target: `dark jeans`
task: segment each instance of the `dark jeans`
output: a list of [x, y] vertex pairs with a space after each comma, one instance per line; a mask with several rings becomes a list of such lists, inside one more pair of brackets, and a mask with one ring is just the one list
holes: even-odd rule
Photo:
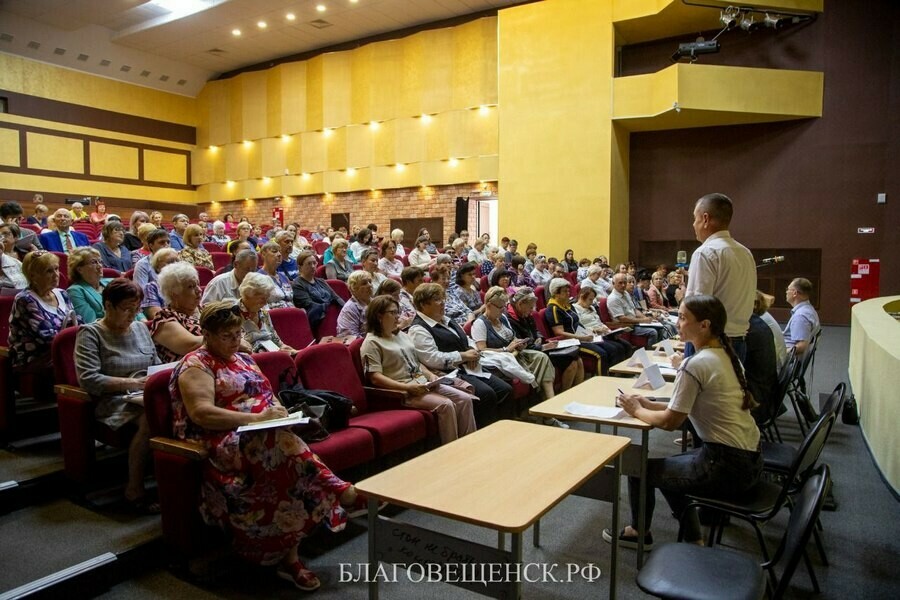
[[[761, 453], [743, 450], [719, 444], [704, 443], [701, 447], [672, 457], [649, 459], [647, 467], [647, 495], [645, 519], [646, 530], [650, 531], [653, 511], [655, 507], [655, 489], [660, 488], [677, 520], [681, 518], [687, 504], [686, 494], [694, 494], [724, 498], [735, 497], [748, 490], [758, 481], [763, 465]], [[697, 511], [692, 509], [684, 518], [684, 539], [690, 543], [702, 538]], [[639, 510], [639, 477], [629, 477], [628, 484], [632, 518], [631, 526], [637, 529]]]
[[[486, 379], [469, 374], [460, 372], [459, 378], [471, 384], [474, 388], [474, 394], [479, 399], [473, 403], [473, 410], [477, 426], [484, 427], [496, 421], [500, 416], [501, 407], [511, 407], [512, 403], [507, 401], [512, 393], [512, 385], [493, 375]], [[504, 412], [504, 417], [508, 417], [505, 413], [513, 409], [509, 409]]]

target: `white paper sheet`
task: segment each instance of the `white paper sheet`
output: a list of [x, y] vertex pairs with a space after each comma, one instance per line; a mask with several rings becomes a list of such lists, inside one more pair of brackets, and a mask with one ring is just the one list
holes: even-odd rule
[[644, 348], [639, 348], [628, 361], [627, 366], [633, 367], [637, 367], [637, 366], [645, 368], [649, 367], [654, 364], [652, 360]]
[[162, 364], [149, 366], [147, 370], [147, 374], [148, 376], [152, 375], [157, 372], [160, 371], [173, 368], [177, 365], [177, 361], [173, 362]]
[[555, 349], [562, 349], [570, 347], [579, 346], [580, 344], [579, 340], [572, 338], [568, 338], [557, 341], [557, 345]]
[[567, 413], [578, 416], [611, 419], [618, 418], [626, 414], [620, 407], [604, 407], [584, 404], [576, 402], [573, 402], [566, 405], [564, 409]]
[[634, 388], [649, 389], [655, 390], [664, 386], [665, 382], [658, 364], [653, 364], [652, 366], [644, 368], [644, 369], [633, 386]]
[[310, 420], [300, 412], [296, 412], [284, 418], [268, 420], [238, 427], [236, 431], [240, 433], [279, 427], [291, 426], [306, 423]]
[[659, 345], [658, 350], [659, 353], [664, 354], [668, 357], [670, 357], [675, 354], [675, 350], [671, 340], [667, 338], [662, 340]]

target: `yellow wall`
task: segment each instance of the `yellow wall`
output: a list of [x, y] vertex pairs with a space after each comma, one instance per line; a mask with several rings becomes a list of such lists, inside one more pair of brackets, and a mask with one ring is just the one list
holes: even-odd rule
[[458, 183], [497, 179], [498, 132], [497, 95], [497, 18], [484, 18], [452, 28], [420, 32], [406, 38], [370, 44], [355, 50], [325, 54], [303, 62], [280, 65], [264, 71], [245, 73], [226, 81], [209, 82], [198, 97], [198, 146], [192, 158], [192, 180], [198, 187], [198, 201], [225, 201], [249, 197], [258, 190], [268, 195], [303, 194]]
[[614, 38], [611, 3], [574, 0], [549, 0], [500, 11], [499, 22], [500, 186], [499, 231], [520, 240], [541, 240], [541, 249], [558, 256], [567, 248], [574, 248], [576, 257], [607, 253], [613, 261], [627, 257], [627, 179], [628, 165], [627, 135], [617, 135], [610, 119]]
[[[101, 127], [88, 127], [12, 114], [0, 114], [0, 188], [28, 191], [196, 204], [196, 191], [189, 186], [187, 163], [193, 145], [106, 130]], [[0, 89], [18, 93], [182, 125], [195, 125], [197, 118], [195, 100], [53, 66], [6, 54], [0, 54]], [[8, 169], [17, 167], [37, 170], [41, 172], [13, 172]], [[184, 186], [183, 189], [156, 186], [154, 182]], [[25, 130], [25, 148], [20, 143], [19, 129]], [[23, 150], [26, 159], [24, 164], [18, 159]], [[138, 181], [142, 167], [146, 181]], [[105, 181], [101, 178], [113, 178], [117, 181]]]

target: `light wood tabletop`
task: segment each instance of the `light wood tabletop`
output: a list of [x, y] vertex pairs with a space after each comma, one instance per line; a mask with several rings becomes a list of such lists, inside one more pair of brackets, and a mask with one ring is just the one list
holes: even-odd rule
[[661, 398], [670, 398], [674, 389], [674, 383], [667, 383], [661, 388], [654, 390], [632, 388], [637, 379], [628, 379], [617, 377], [595, 376], [570, 389], [555, 396], [531, 408], [529, 412], [534, 415], [559, 419], [619, 426], [635, 429], [652, 429], [652, 426], [638, 419], [626, 415], [615, 418], [604, 418], [573, 415], [565, 411], [565, 406], [573, 402], [602, 407], [614, 407], [619, 388], [627, 394], [639, 394], [650, 397]]
[[[610, 374], [627, 375], [638, 375], [643, 371], [643, 366], [628, 366], [630, 358], [610, 367]], [[672, 367], [670, 359], [664, 354], [659, 353], [651, 349], [647, 354], [653, 362], [661, 367]], [[663, 372], [663, 378], [669, 381], [673, 381], [676, 376], [672, 373]]]
[[560, 501], [622, 452], [629, 443], [629, 438], [570, 430], [509, 420], [503, 420], [355, 484], [358, 491], [376, 499], [500, 531], [515, 533], [524, 531]]
[[[680, 352], [684, 350], [685, 346], [685, 342], [678, 340], [672, 339], [671, 341], [673, 349]], [[658, 349], [662, 344], [662, 342], [657, 342], [652, 346], [654, 350]]]

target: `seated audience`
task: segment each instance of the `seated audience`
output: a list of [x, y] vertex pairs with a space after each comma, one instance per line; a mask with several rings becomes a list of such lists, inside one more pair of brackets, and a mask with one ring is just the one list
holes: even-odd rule
[[439, 435], [443, 445], [476, 430], [473, 408], [473, 396], [449, 385], [438, 382], [439, 377], [420, 364], [412, 338], [398, 328], [399, 305], [393, 297], [383, 295], [373, 298], [366, 310], [367, 333], [360, 350], [364, 371], [371, 384], [376, 387], [407, 392], [404, 405], [433, 412], [437, 418]]
[[761, 316], [767, 309], [768, 304], [763, 293], [757, 290], [748, 330], [745, 335], [746, 353], [743, 363], [748, 388], [759, 405], [751, 412], [759, 424], [775, 416], [777, 410], [781, 407], [783, 398], [775, 398], [778, 381], [778, 367], [773, 333]]
[[[595, 335], [608, 336], [611, 330], [602, 322], [594, 305], [596, 294], [592, 288], [582, 288], [579, 293], [577, 301], [572, 305], [579, 318], [581, 327]], [[614, 336], [603, 338], [599, 344], [608, 350], [613, 365], [630, 357], [634, 349], [629, 343]]]
[[432, 269], [431, 274], [431, 282], [438, 284], [445, 290], [444, 312], [445, 316], [459, 325], [463, 326], [474, 319], [472, 311], [455, 295], [451, 295], [447, 292], [450, 288], [450, 280], [449, 267], [444, 266]]
[[551, 362], [560, 374], [560, 389], [564, 391], [584, 381], [584, 366], [577, 349], [570, 350], [557, 350], [557, 342], [547, 342], [543, 340], [536, 324], [534, 315], [537, 302], [537, 297], [531, 287], [521, 287], [511, 296], [506, 311], [507, 320], [517, 339], [533, 340], [526, 347], [532, 350], [539, 350], [548, 354]]
[[535, 258], [535, 266], [530, 275], [535, 286], [548, 286], [553, 276], [552, 275], [548, 268], [549, 265], [546, 256], [538, 254]]
[[403, 262], [396, 258], [396, 242], [389, 238], [385, 238], [381, 243], [381, 250], [382, 256], [378, 261], [378, 268], [380, 272], [389, 277], [399, 277], [404, 267]]
[[347, 239], [337, 238], [332, 243], [330, 249], [332, 253], [332, 258], [325, 263], [326, 278], [340, 280], [346, 282], [349, 276], [353, 271], [353, 263], [347, 258], [348, 244]]
[[136, 267], [137, 264], [142, 258], [149, 257], [152, 253], [148, 243], [148, 239], [149, 235], [160, 230], [156, 226], [151, 223], [145, 223], [138, 227], [138, 237], [141, 242], [141, 247], [131, 253], [133, 267]]
[[89, 220], [93, 225], [98, 226], [102, 226], [106, 224], [108, 216], [106, 209], [105, 203], [99, 201], [95, 206], [96, 210], [90, 214]]
[[293, 292], [291, 282], [285, 274], [277, 269], [283, 262], [281, 248], [278, 243], [270, 241], [265, 243], [262, 247], [260, 253], [263, 259], [263, 266], [258, 269], [257, 273], [267, 276], [272, 283], [271, 294], [268, 300], [268, 308], [280, 308], [293, 306]]
[[234, 232], [238, 224], [231, 213], [226, 213], [222, 219], [225, 233], [230, 234]]
[[[277, 271], [284, 276], [290, 283], [297, 277], [299, 270], [296, 259], [302, 250], [297, 251], [295, 234], [289, 229], [277, 233], [274, 238], [275, 243], [277, 243], [281, 251], [282, 260], [281, 264], [277, 266]], [[306, 244], [303, 249], [308, 249], [310, 245]]]
[[589, 288], [594, 291], [596, 297], [602, 297], [606, 298], [611, 290], [611, 285], [602, 277], [604, 269], [597, 265], [591, 265], [587, 271], [587, 277], [580, 282], [580, 289], [585, 289]]
[[328, 284], [325, 280], [315, 277], [317, 259], [315, 254], [311, 251], [304, 251], [298, 257], [299, 275], [292, 281], [293, 302], [296, 307], [306, 310], [307, 317], [312, 328], [316, 328], [320, 322], [324, 319], [326, 310], [330, 304], [334, 304], [339, 307], [345, 305], [343, 301]]
[[669, 304], [668, 299], [664, 293], [665, 275], [657, 270], [651, 277], [651, 284], [646, 290], [648, 302], [648, 308], [653, 309], [667, 311], [669, 310]]
[[56, 231], [39, 235], [38, 238], [41, 245], [45, 250], [65, 253], [69, 254], [77, 247], [84, 247], [90, 245], [88, 237], [82, 233], [71, 229], [72, 221], [71, 214], [66, 208], [60, 208], [54, 214], [54, 222], [56, 226]]
[[188, 216], [184, 214], [178, 214], [172, 217], [172, 230], [169, 234], [170, 240], [170, 246], [180, 252], [185, 246], [184, 238], [185, 232], [190, 222]]
[[[158, 281], [152, 281], [146, 286], [141, 307], [146, 318], [151, 320], [165, 305], [165, 300], [161, 293]], [[150, 265], [155, 277], [168, 265], [179, 262], [178, 257], [178, 252], [170, 248], [162, 248], [153, 255], [150, 260]]]
[[628, 274], [620, 272], [613, 275], [613, 290], [609, 295], [607, 301], [607, 308], [613, 320], [625, 326], [632, 327], [636, 335], [645, 336], [649, 347], [659, 341], [660, 336], [658, 331], [652, 327], [642, 325], [655, 322], [653, 318], [638, 313], [627, 290]]
[[205, 239], [205, 232], [202, 226], [198, 224], [190, 224], [185, 229], [183, 235], [183, 247], [180, 251], [180, 260], [186, 263], [207, 268], [214, 270], [214, 265], [211, 255], [202, 245]]
[[230, 247], [241, 242], [246, 242], [250, 243], [251, 247], [255, 252], [258, 248], [257, 240], [251, 237], [252, 231], [252, 225], [248, 222], [240, 222], [235, 229], [236, 238], [230, 241], [226, 245], [226, 251], [230, 251]]
[[27, 218], [26, 223], [38, 226], [42, 228], [47, 228], [47, 218], [49, 211], [48, 207], [43, 204], [37, 204], [34, 209], [33, 215]]
[[774, 301], [774, 296], [766, 294], [762, 294], [761, 307], [764, 311], [758, 315], [765, 322], [772, 332], [777, 362], [777, 367], [779, 372], [784, 365], [787, 359], [787, 351], [782, 328], [768, 311], [771, 307]]
[[209, 236], [208, 241], [210, 241], [220, 245], [225, 252], [225, 246], [232, 240], [226, 233], [226, 225], [221, 221], [218, 220], [213, 222], [212, 229], [212, 235]]
[[426, 242], [425, 251], [430, 254], [434, 255], [438, 253], [437, 249], [434, 243], [432, 242], [429, 231], [425, 228], [421, 228], [418, 233], [417, 238], [422, 237], [426, 238]]
[[500, 250], [493, 246], [488, 245], [485, 249], [485, 253], [486, 259], [480, 263], [479, 270], [479, 276], [488, 276], [494, 268], [497, 257], [500, 255]]
[[486, 241], [482, 238], [476, 238], [473, 243], [473, 247], [468, 253], [468, 261], [480, 265], [488, 259], [487, 254], [485, 252]]
[[357, 270], [350, 275], [347, 282], [351, 297], [343, 306], [337, 319], [337, 335], [341, 337], [347, 336], [361, 339], [366, 333], [366, 321], [365, 314], [366, 308], [373, 295], [373, 285], [371, 276], [367, 271]]
[[68, 212], [70, 213], [71, 219], [73, 223], [77, 222], [81, 222], [86, 223], [90, 222], [90, 215], [84, 210], [84, 206], [81, 202], [76, 202], [72, 204], [72, 208]]
[[430, 243], [429, 237], [421, 236], [416, 239], [415, 248], [408, 254], [408, 261], [410, 266], [416, 266], [421, 268], [428, 269], [435, 264], [435, 259], [427, 249]]
[[515, 273], [507, 269], [503, 268], [504, 269], [495, 269], [489, 277], [489, 282], [491, 287], [500, 287], [511, 292], [515, 290], [512, 289], [512, 283], [515, 277]]
[[185, 262], [175, 262], [161, 269], [157, 284], [164, 303], [148, 323], [151, 336], [155, 345], [156, 351], [163, 363], [175, 362], [188, 353], [200, 347], [203, 341], [199, 323], [200, 288], [197, 273], [194, 267]]
[[[684, 540], [689, 543], [703, 544], [696, 510], [684, 515], [688, 494], [715, 495], [725, 498], [739, 498], [755, 485], [762, 471], [763, 463], [759, 449], [760, 433], [749, 411], [756, 405], [737, 357], [725, 332], [726, 312], [720, 301], [712, 296], [694, 295], [684, 299], [679, 311], [679, 332], [682, 340], [693, 343], [698, 352], [684, 360], [677, 373], [673, 395], [669, 402], [657, 402], [638, 394], [623, 395], [617, 399], [626, 413], [656, 427], [671, 431], [681, 427], [685, 419], [690, 419], [702, 442], [700, 447], [672, 457], [648, 459], [646, 471], [645, 549], [653, 543], [651, 529], [657, 487], [663, 493], [674, 514], [683, 524]], [[603, 538], [609, 542], [618, 532], [620, 545], [637, 548], [640, 481], [630, 476], [628, 483], [632, 522], [620, 532], [603, 531]]]
[[403, 230], [399, 229], [395, 229], [391, 232], [390, 239], [395, 242], [396, 247], [395, 250], [396, 256], [401, 259], [406, 256], [407, 253], [402, 243], [404, 239], [404, 234]]
[[17, 236], [12, 228], [17, 227], [13, 224], [5, 223], [0, 223], [0, 288], [5, 288], [21, 290], [26, 288], [28, 285], [27, 281], [22, 271], [22, 264], [18, 257], [15, 247]]
[[75, 311], [84, 323], [93, 323], [104, 316], [102, 293], [109, 279], [102, 279], [102, 272], [103, 268], [99, 252], [91, 247], [77, 248], [68, 258], [68, 276], [70, 284], [67, 291]]
[[670, 308], [676, 308], [679, 306], [685, 295], [686, 287], [684, 283], [682, 274], [677, 271], [673, 271], [668, 274], [668, 286], [666, 287], [665, 294]]
[[433, 283], [419, 285], [414, 294], [414, 299], [417, 315], [408, 331], [414, 342], [419, 362], [435, 373], [446, 373], [458, 369], [458, 377], [471, 385], [478, 399], [475, 404], [476, 421], [481, 427], [496, 420], [498, 407], [508, 399], [512, 390], [509, 384], [495, 376], [481, 377], [484, 373], [479, 360], [479, 353], [461, 327], [444, 315], [445, 288]]
[[149, 222], [157, 228], [163, 228], [162, 224], [163, 220], [163, 214], [159, 211], [152, 211], [150, 214], [150, 218]]
[[[59, 258], [48, 251], [34, 251], [25, 256], [22, 269], [29, 286], [15, 297], [10, 315], [8, 340], [12, 367], [21, 373], [46, 374], [52, 365], [51, 344], [58, 332], [67, 327], [81, 323], [67, 292], [59, 288]], [[52, 391], [52, 380], [49, 385]]]
[[511, 264], [513, 258], [520, 255], [517, 253], [518, 243], [516, 239], [510, 239], [509, 243], [504, 254], [503, 254], [505, 262], [507, 265]]
[[364, 251], [372, 248], [373, 236], [373, 232], [368, 228], [362, 228], [357, 235], [355, 240], [351, 246], [352, 254], [360, 261], [362, 261], [362, 256]]
[[120, 221], [110, 220], [102, 228], [102, 240], [91, 246], [99, 252], [103, 267], [125, 273], [133, 268], [133, 264], [131, 252], [124, 244], [126, 233], [124, 227]]
[[95, 417], [114, 431], [132, 423], [138, 428], [130, 443], [128, 453], [128, 479], [124, 496], [134, 509], [148, 513], [159, 513], [159, 505], [148, 500], [144, 482], [149, 454], [150, 435], [142, 404], [126, 400], [125, 394], [142, 391], [147, 378], [147, 367], [161, 363], [153, 348], [148, 328], [134, 319], [140, 310], [142, 292], [134, 282], [119, 277], [108, 284], [103, 292], [104, 316], [99, 320], [81, 327], [77, 334], [74, 355], [74, 362], [79, 384], [96, 400]]
[[550, 297], [544, 316], [545, 321], [554, 336], [579, 340], [579, 352], [584, 356], [590, 356], [596, 359], [600, 374], [607, 375], [614, 357], [610, 352], [616, 350], [594, 341], [594, 335], [580, 326], [580, 320], [575, 310], [570, 303], [570, 285], [567, 279], [561, 278], [554, 278], [547, 287]]
[[129, 222], [129, 230], [125, 234], [123, 244], [128, 251], [133, 252], [139, 250], [143, 245], [143, 243], [138, 235], [139, 228], [143, 225], [149, 223], [149, 215], [142, 211], [134, 211], [131, 216]]
[[229, 272], [233, 270], [236, 257], [239, 252], [246, 250], [253, 250], [252, 243], [246, 241], [231, 245], [229, 248], [229, 253], [231, 257], [230, 263], [221, 268], [216, 271], [217, 276], [218, 275]]
[[449, 288], [447, 292], [448, 296], [453, 296], [461, 303], [466, 306], [471, 313], [473, 313], [473, 318], [479, 316], [484, 312], [485, 308], [481, 298], [476, 279], [476, 272], [477, 266], [475, 263], [467, 262], [462, 264], [456, 272], [454, 282]]
[[360, 263], [362, 270], [368, 272], [372, 281], [373, 291], [388, 277], [378, 270], [378, 251], [371, 247], [363, 249], [360, 255]]
[[526, 267], [526, 260], [522, 255], [517, 255], [513, 257], [510, 269], [514, 274], [511, 280], [511, 286], [515, 288], [522, 287], [528, 287], [533, 288], [534, 284], [530, 276], [530, 271]]
[[147, 234], [146, 240], [146, 244], [150, 251], [150, 254], [140, 259], [134, 266], [133, 281], [139, 285], [144, 290], [149, 283], [157, 280], [157, 273], [151, 266], [150, 261], [153, 255], [161, 249], [170, 247], [170, 240], [168, 232], [165, 229], [159, 228]]
[[794, 347], [796, 355], [801, 355], [805, 353], [813, 339], [820, 329], [820, 322], [817, 312], [810, 302], [810, 297], [813, 290], [811, 282], [804, 278], [795, 278], [786, 289], [786, 300], [792, 306], [790, 318], [783, 332], [787, 349]]
[[[287, 411], [278, 401], [269, 382], [249, 355], [239, 352], [243, 321], [238, 306], [228, 303], [216, 302], [205, 306], [200, 316], [205, 345], [181, 359], [173, 372], [170, 387], [173, 403], [175, 437], [200, 441], [210, 454], [204, 467], [200, 511], [206, 522], [230, 532], [236, 551], [248, 560], [260, 564], [278, 563], [277, 574], [305, 592], [315, 590], [321, 585], [315, 574], [304, 566], [298, 555], [298, 544], [321, 523], [333, 531], [341, 530], [347, 518], [347, 511], [365, 507], [365, 498], [357, 495], [353, 486], [334, 475], [290, 428], [275, 428], [236, 434], [238, 426], [287, 416]], [[258, 523], [270, 523], [262, 529]]]
[[407, 322], [407, 328], [417, 314], [414, 303], [414, 291], [424, 282], [424, 271], [417, 267], [406, 267], [401, 273], [401, 282], [402, 288], [399, 299], [400, 311], [400, 322]]
[[298, 351], [281, 341], [272, 323], [267, 302], [274, 292], [275, 285], [269, 277], [261, 273], [247, 273], [239, 288], [241, 315], [243, 319], [242, 331], [244, 340], [251, 352], [283, 351], [294, 355]]
[[587, 278], [589, 269], [592, 263], [589, 258], [584, 258], [578, 261], [578, 268], [576, 272], [576, 279], [580, 282]]
[[574, 258], [574, 251], [571, 249], [567, 249], [564, 254], [564, 259], [560, 263], [564, 268], [566, 273], [577, 272], [579, 267], [579, 263]]
[[208, 284], [205, 289], [201, 300], [201, 304], [223, 300], [238, 301], [240, 297], [239, 292], [239, 287], [245, 276], [249, 273], [257, 270], [258, 258], [257, 253], [251, 249], [245, 249], [238, 252], [235, 256], [232, 270], [214, 277]]

